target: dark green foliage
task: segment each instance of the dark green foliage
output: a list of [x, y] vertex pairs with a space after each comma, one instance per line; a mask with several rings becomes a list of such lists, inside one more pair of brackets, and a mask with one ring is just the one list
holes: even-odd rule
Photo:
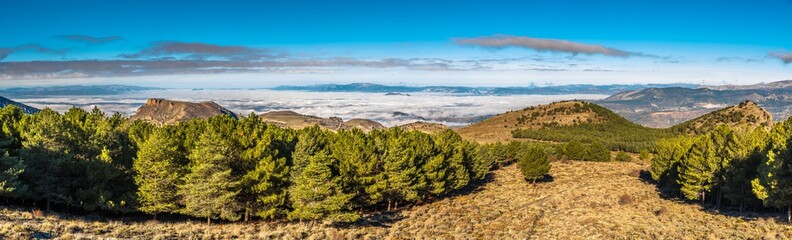
[[628, 154], [626, 152], [620, 151], [616, 153], [615, 159], [616, 161], [627, 162], [632, 161], [632, 157]]
[[589, 145], [586, 151], [586, 156], [582, 160], [596, 161], [603, 162], [611, 160], [611, 153], [610, 149], [606, 147], [603, 143], [597, 141]]
[[792, 138], [792, 131], [788, 124], [792, 122], [792, 117], [785, 122], [776, 124], [770, 132], [760, 128], [747, 131], [742, 129], [734, 130], [724, 125], [718, 126], [708, 134], [696, 137], [679, 137], [658, 141], [657, 151], [653, 157], [650, 172], [665, 193], [678, 194], [689, 200], [700, 200], [704, 204], [711, 204], [715, 207], [731, 206], [742, 211], [749, 207], [766, 207], [786, 210], [788, 217], [792, 217], [788, 211], [792, 205], [791, 194], [792, 184], [789, 163], [787, 144]]
[[570, 141], [563, 146], [563, 154], [566, 158], [578, 160], [583, 160], [587, 158], [588, 156], [588, 152], [584, 145], [578, 141]]
[[221, 134], [223, 129], [209, 128], [202, 134], [189, 155], [191, 170], [185, 175], [183, 184], [179, 185], [179, 194], [183, 197], [184, 207], [182, 212], [194, 216], [207, 218], [207, 222], [214, 218], [220, 218], [230, 220], [235, 220], [239, 218], [238, 211], [240, 207], [235, 200], [239, 192], [239, 180], [232, 173], [231, 165], [236, 159], [237, 154], [231, 142]]
[[526, 180], [533, 182], [537, 180], [543, 179], [549, 172], [550, 168], [550, 159], [543, 148], [538, 147], [534, 146], [520, 151], [518, 155], [518, 159], [517, 163], [519, 167], [521, 172]]
[[20, 155], [24, 161], [25, 169], [20, 178], [30, 186], [28, 197], [35, 200], [46, 200], [48, 211], [51, 202], [67, 204], [74, 204], [76, 196], [70, 194], [70, 190], [75, 187], [70, 179], [78, 177], [70, 168], [75, 162], [74, 155], [70, 149], [77, 149], [77, 146], [73, 146], [74, 141], [70, 138], [77, 135], [74, 127], [55, 111], [48, 109], [44, 109], [33, 117], [22, 135], [24, 139]]
[[131, 122], [117, 114], [109, 117], [97, 109], [87, 112], [76, 107], [62, 114], [46, 109], [34, 115], [25, 115], [15, 107], [0, 109], [0, 171], [0, 195], [8, 197], [91, 211], [101, 210], [114, 212], [141, 211], [155, 216], [159, 213], [184, 214], [208, 219], [247, 220], [252, 216], [268, 219], [284, 219], [316, 220], [327, 218], [337, 221], [355, 221], [360, 211], [395, 208], [441, 197], [484, 179], [496, 163], [507, 164], [517, 159], [517, 153], [526, 149], [528, 145], [516, 142], [483, 146], [464, 140], [450, 129], [433, 135], [394, 128], [364, 133], [358, 129], [330, 132], [315, 126], [296, 131], [267, 124], [255, 115], [237, 119], [224, 116], [193, 120], [172, 125], [156, 126], [141, 121]]
[[309, 162], [294, 180], [294, 186], [290, 191], [290, 198], [294, 210], [288, 214], [290, 219], [313, 220], [328, 218], [344, 222], [355, 222], [359, 216], [352, 211], [350, 203], [356, 194], [344, 192], [339, 180], [338, 171], [333, 168], [335, 160], [329, 157], [324, 152], [320, 152], [309, 157]]

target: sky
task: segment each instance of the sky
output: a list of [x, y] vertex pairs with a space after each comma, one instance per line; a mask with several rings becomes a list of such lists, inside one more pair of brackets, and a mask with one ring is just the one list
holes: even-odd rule
[[433, 1], [192, 1], [185, 3], [174, 1], [50, 1], [0, 1], [0, 87], [88, 84], [121, 84], [166, 87], [270, 87], [280, 85], [368, 82], [392, 85], [518, 86], [537, 85], [640, 83], [748, 84], [792, 79], [792, 0], [742, 1]]

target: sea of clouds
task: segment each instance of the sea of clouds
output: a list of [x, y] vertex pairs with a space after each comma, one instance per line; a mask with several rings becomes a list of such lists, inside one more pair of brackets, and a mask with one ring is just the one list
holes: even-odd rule
[[278, 110], [289, 110], [304, 114], [325, 117], [337, 116], [344, 119], [361, 118], [375, 120], [387, 126], [394, 126], [419, 121], [437, 122], [453, 126], [465, 125], [496, 114], [540, 104], [572, 99], [587, 100], [604, 99], [607, 95], [584, 94], [564, 95], [521, 95], [499, 96], [477, 96], [440, 93], [410, 93], [410, 96], [396, 95], [386, 95], [382, 93], [355, 93], [282, 91], [266, 90], [168, 89], [126, 93], [115, 95], [87, 96], [50, 96], [19, 98], [13, 100], [38, 108], [50, 108], [62, 112], [72, 107], [79, 107], [89, 110], [95, 106], [107, 113], [119, 112], [129, 116], [135, 114], [137, 108], [144, 104], [148, 98], [160, 98], [192, 102], [213, 101], [243, 116], [253, 112], [258, 114]]

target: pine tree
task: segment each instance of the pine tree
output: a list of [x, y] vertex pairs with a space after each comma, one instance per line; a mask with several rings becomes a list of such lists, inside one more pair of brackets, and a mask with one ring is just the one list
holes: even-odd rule
[[686, 156], [685, 161], [681, 161], [679, 167], [679, 178], [677, 181], [681, 186], [681, 191], [687, 199], [694, 200], [699, 200], [705, 201], [705, 194], [711, 190], [715, 183], [715, 174], [719, 167], [719, 163], [716, 159], [716, 152], [711, 139], [705, 135], [696, 139]]
[[329, 218], [337, 221], [346, 222], [352, 222], [357, 220], [359, 216], [351, 210], [349, 204], [355, 193], [344, 193], [340, 185], [338, 176], [334, 174], [333, 165], [335, 161], [321, 151], [319, 153], [310, 157], [309, 162], [301, 172], [294, 180], [294, 186], [290, 189], [290, 193], [289, 197], [292, 203], [293, 211], [289, 213], [289, 219], [312, 220], [316, 220], [324, 218]]
[[550, 160], [543, 148], [537, 147], [532, 147], [519, 152], [519, 156], [518, 165], [522, 174], [526, 180], [533, 182], [542, 179], [549, 173], [550, 167]]
[[75, 133], [75, 128], [58, 113], [50, 109], [44, 109], [33, 117], [26, 129], [22, 134], [23, 140], [23, 148], [20, 155], [24, 161], [25, 169], [20, 176], [23, 181], [29, 184], [29, 197], [35, 200], [44, 200], [46, 204], [46, 211], [50, 210], [51, 202], [64, 203], [73, 203], [73, 197], [68, 194], [72, 186], [72, 181], [73, 173], [68, 171], [74, 162], [71, 150], [73, 141], [72, 137], [80, 134]]
[[495, 161], [489, 150], [484, 146], [470, 143], [469, 146], [473, 147], [473, 163], [472, 169], [473, 179], [478, 180], [483, 180], [495, 165]]
[[140, 210], [146, 213], [153, 214], [155, 219], [158, 213], [172, 212], [176, 212], [181, 209], [180, 202], [180, 198], [177, 193], [178, 187], [182, 182], [182, 178], [185, 174], [186, 158], [183, 153], [184, 151], [177, 136], [167, 129], [163, 128], [154, 131], [141, 146], [134, 163], [135, 177], [134, 179], [138, 186], [137, 196], [140, 206]]
[[676, 185], [678, 177], [678, 166], [680, 162], [685, 161], [687, 154], [692, 146], [693, 140], [689, 137], [676, 137], [674, 138], [663, 139], [657, 142], [656, 147], [656, 152], [652, 159], [652, 164], [649, 172], [654, 180], [659, 182], [660, 185], [674, 189], [678, 187], [670, 185]]
[[585, 159], [587, 155], [587, 151], [585, 147], [578, 141], [571, 141], [567, 143], [566, 143], [563, 148], [564, 156], [565, 156], [569, 159], [578, 160], [583, 160]]
[[212, 218], [220, 218], [228, 220], [237, 220], [239, 216], [238, 211], [240, 207], [236, 199], [239, 192], [239, 180], [234, 178], [230, 165], [236, 155], [232, 145], [215, 129], [209, 127], [200, 137], [191, 151], [189, 157], [191, 164], [190, 171], [184, 178], [184, 184], [179, 186], [179, 193], [183, 197], [184, 207], [182, 212], [197, 217], [205, 217], [210, 224]]
[[429, 139], [423, 134], [415, 132], [406, 133], [398, 129], [393, 131], [397, 137], [388, 138], [388, 148], [386, 157], [384, 163], [384, 171], [387, 181], [386, 197], [388, 204], [388, 210], [391, 210], [393, 205], [397, 209], [399, 201], [404, 201], [411, 202], [421, 200], [424, 196], [420, 193], [426, 188], [427, 184], [425, 177], [420, 168], [428, 155], [424, 154], [425, 150], [419, 147], [427, 147]]
[[293, 160], [291, 174], [294, 180], [308, 164], [311, 156], [321, 153], [329, 155], [327, 147], [329, 138], [327, 133], [316, 125], [299, 130], [298, 140], [293, 155]]
[[13, 139], [6, 140], [0, 140], [0, 196], [11, 197], [16, 197], [22, 195], [27, 190], [27, 186], [22, 182], [20, 181], [19, 176], [24, 170], [25, 166], [22, 160], [18, 157], [11, 156], [9, 152], [5, 147], [11, 143]]
[[792, 222], [792, 155], [788, 148], [790, 141], [792, 141], [792, 118], [788, 118], [787, 120], [774, 126], [769, 136], [768, 150], [763, 162], [758, 166], [758, 177], [751, 181], [753, 193], [762, 201], [765, 206], [786, 210], [787, 214], [787, 221]]
[[333, 135], [332, 142], [329, 146], [332, 158], [338, 160], [338, 173], [341, 185], [344, 192], [355, 193], [355, 197], [351, 204], [356, 208], [360, 208], [375, 204], [381, 200], [381, 190], [377, 185], [377, 178], [381, 171], [381, 163], [376, 152], [374, 141], [372, 137], [366, 134], [359, 129], [355, 128], [351, 130], [342, 130]]
[[611, 156], [610, 149], [607, 148], [603, 143], [599, 142], [593, 142], [585, 151], [585, 156], [588, 156], [581, 159], [602, 162], [609, 161], [611, 160]]
[[9, 197], [18, 197], [23, 195], [27, 190], [27, 185], [19, 179], [21, 173], [24, 172], [25, 166], [23, 161], [17, 156], [17, 152], [21, 147], [19, 139], [20, 138], [18, 129], [22, 116], [21, 110], [17, 107], [13, 105], [8, 105], [0, 110], [0, 196]]

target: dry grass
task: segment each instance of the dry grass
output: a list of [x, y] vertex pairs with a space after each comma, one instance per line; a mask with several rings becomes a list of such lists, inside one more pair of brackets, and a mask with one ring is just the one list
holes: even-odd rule
[[407, 209], [393, 215], [369, 215], [369, 222], [384, 222], [384, 226], [365, 224], [343, 227], [336, 227], [320, 223], [268, 223], [264, 222], [208, 225], [198, 222], [159, 223], [155, 222], [129, 222], [90, 220], [86, 217], [74, 218], [63, 216], [34, 217], [31, 212], [0, 208], [0, 234], [11, 239], [29, 239], [33, 231], [51, 232], [64, 239], [99, 238], [172, 239], [201, 239], [224, 238], [255, 239], [491, 239], [758, 239], [788, 239], [792, 234], [792, 228], [769, 217], [746, 219], [707, 212], [698, 206], [660, 198], [653, 185], [641, 181], [634, 173], [646, 168], [645, 164], [634, 162], [586, 162], [565, 161], [553, 163], [552, 181], [534, 185], [524, 182], [515, 165], [494, 171], [494, 180], [475, 192]]

